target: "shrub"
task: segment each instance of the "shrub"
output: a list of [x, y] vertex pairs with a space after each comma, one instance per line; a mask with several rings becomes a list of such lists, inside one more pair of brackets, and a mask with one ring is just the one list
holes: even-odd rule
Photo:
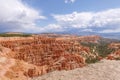
[[0, 34], [0, 37], [29, 37], [33, 35], [30, 34]]
[[87, 62], [89, 64], [98, 62], [100, 60], [97, 58], [87, 58], [86, 60], [86, 64]]

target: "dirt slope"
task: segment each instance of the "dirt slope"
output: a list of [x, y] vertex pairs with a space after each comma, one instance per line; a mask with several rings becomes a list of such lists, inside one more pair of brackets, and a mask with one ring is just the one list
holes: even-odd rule
[[120, 61], [116, 61], [112, 60], [113, 61], [107, 60], [102, 60], [101, 62], [94, 64], [89, 65], [83, 68], [79, 68], [74, 70], [68, 71], [57, 71], [50, 73], [47, 74], [37, 78], [31, 79], [34, 80], [120, 80], [120, 75], [119, 77], [120, 73]]

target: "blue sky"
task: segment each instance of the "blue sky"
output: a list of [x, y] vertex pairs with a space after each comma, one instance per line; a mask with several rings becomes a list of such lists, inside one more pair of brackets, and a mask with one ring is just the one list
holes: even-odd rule
[[[49, 20], [42, 22], [45, 23], [44, 25], [46, 25], [48, 24], [46, 23], [50, 23], [54, 21], [56, 21], [52, 18], [51, 14], [69, 14], [76, 11], [77, 12], [82, 12], [93, 11], [93, 12], [105, 10], [110, 9], [116, 8], [120, 8], [120, 0], [114, 0], [116, 1], [112, 0], [111, 1], [109, 0], [76, 0], [73, 2], [71, 2], [65, 3], [65, 0], [51, 0], [53, 1], [49, 0], [22, 0], [30, 6], [38, 10], [41, 10], [44, 16], [48, 16], [47, 17]], [[42, 23], [39, 23], [39, 25], [43, 26], [43, 25]]]
[[119, 8], [120, 6], [120, 0], [114, 0], [116, 1], [112, 0], [74, 0], [76, 1], [72, 3], [68, 3], [66, 4], [64, 0], [51, 0], [53, 1], [49, 0], [22, 0], [32, 7], [36, 9], [41, 10], [46, 14], [49, 15], [53, 13], [58, 14], [66, 14], [71, 13], [75, 11], [81, 12], [82, 10], [82, 12], [85, 11], [97, 11], [109, 9], [114, 8]]
[[29, 32], [33, 33], [52, 32], [71, 32], [72, 30], [80, 32], [84, 32], [84, 33], [88, 32], [95, 33], [120, 33], [120, 0], [8, 0], [1, 0], [0, 3], [0, 27], [0, 31], [3, 32], [11, 32], [9, 31], [18, 32]]

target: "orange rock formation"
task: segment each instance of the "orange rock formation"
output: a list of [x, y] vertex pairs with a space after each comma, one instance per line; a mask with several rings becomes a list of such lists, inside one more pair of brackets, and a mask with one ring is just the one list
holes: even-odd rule
[[[38, 36], [38, 37], [22, 38], [16, 38], [15, 40], [11, 39], [3, 40], [0, 41], [1, 46], [0, 51], [1, 49], [0, 53], [5, 55], [1, 55], [1, 57], [8, 57], [7, 60], [12, 62], [8, 62], [9, 68], [8, 66], [8, 70], [6, 70], [4, 74], [7, 77], [2, 77], [7, 80], [8, 78], [14, 80], [19, 80], [22, 78], [23, 78], [22, 80], [25, 80], [30, 78], [33, 77], [45, 74], [46, 73], [57, 70], [70, 70], [76, 68], [82, 67], [86, 64], [85, 61], [86, 57], [93, 56], [91, 57], [95, 57], [96, 56], [90, 53], [90, 49], [88, 47], [84, 47], [82, 46], [78, 43], [74, 41], [70, 41], [62, 40], [54, 38]], [[4, 62], [5, 63], [7, 64], [8, 63]]]

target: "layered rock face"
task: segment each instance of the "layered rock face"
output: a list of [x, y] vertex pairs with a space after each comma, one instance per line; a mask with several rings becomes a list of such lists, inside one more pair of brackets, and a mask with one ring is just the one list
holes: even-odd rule
[[31, 76], [32, 77], [35, 76], [33, 77], [38, 76], [38, 73], [40, 73], [42, 69], [42, 67], [39, 67], [32, 64], [29, 64], [26, 62], [14, 59], [6, 57], [1, 57], [0, 55], [0, 80], [29, 80]]
[[[84, 42], [98, 43], [101, 38], [102, 40], [102, 37], [96, 35], [84, 36], [79, 36], [71, 35], [73, 36], [69, 35], [63, 35], [65, 36], [60, 35], [62, 36], [58, 35], [60, 36], [56, 38], [59, 40], [75, 41]], [[50, 37], [51, 37], [51, 36], [50, 35]], [[55, 35], [55, 37], [56, 37], [56, 36]]]
[[115, 49], [114, 50], [109, 56], [108, 54], [108, 59], [113, 59], [111, 60], [115, 59], [120, 60], [120, 43], [111, 43], [109, 46], [109, 48]]
[[89, 42], [94, 43], [98, 43], [98, 42], [101, 38], [101, 37], [96, 35], [93, 35], [89, 36], [82, 36], [77, 39], [80, 40], [82, 42]]
[[[14, 60], [13, 63], [14, 63], [10, 68], [10, 70], [6, 71], [5, 75], [6, 74], [8, 78], [12, 78], [13, 80], [17, 79], [18, 80], [19, 77], [23, 77], [25, 79], [22, 79], [22, 80], [37, 76], [42, 75], [49, 72], [57, 70], [69, 70], [85, 66], [85, 59], [88, 57], [95, 57], [95, 55], [90, 53], [90, 49], [88, 47], [84, 47], [79, 44], [78, 42], [74, 41], [70, 41], [62, 40], [54, 38], [45, 37], [41, 36], [37, 36], [37, 37], [28, 38], [24, 39], [18, 39], [18, 38], [14, 40], [7, 40], [3, 41], [1, 40], [0, 44], [6, 48], [8, 48], [10, 51], [1, 56], [8, 57]], [[18, 72], [16, 76], [18, 77], [13, 76], [15, 72]], [[2, 50], [1, 48], [1, 53], [5, 53]]]

